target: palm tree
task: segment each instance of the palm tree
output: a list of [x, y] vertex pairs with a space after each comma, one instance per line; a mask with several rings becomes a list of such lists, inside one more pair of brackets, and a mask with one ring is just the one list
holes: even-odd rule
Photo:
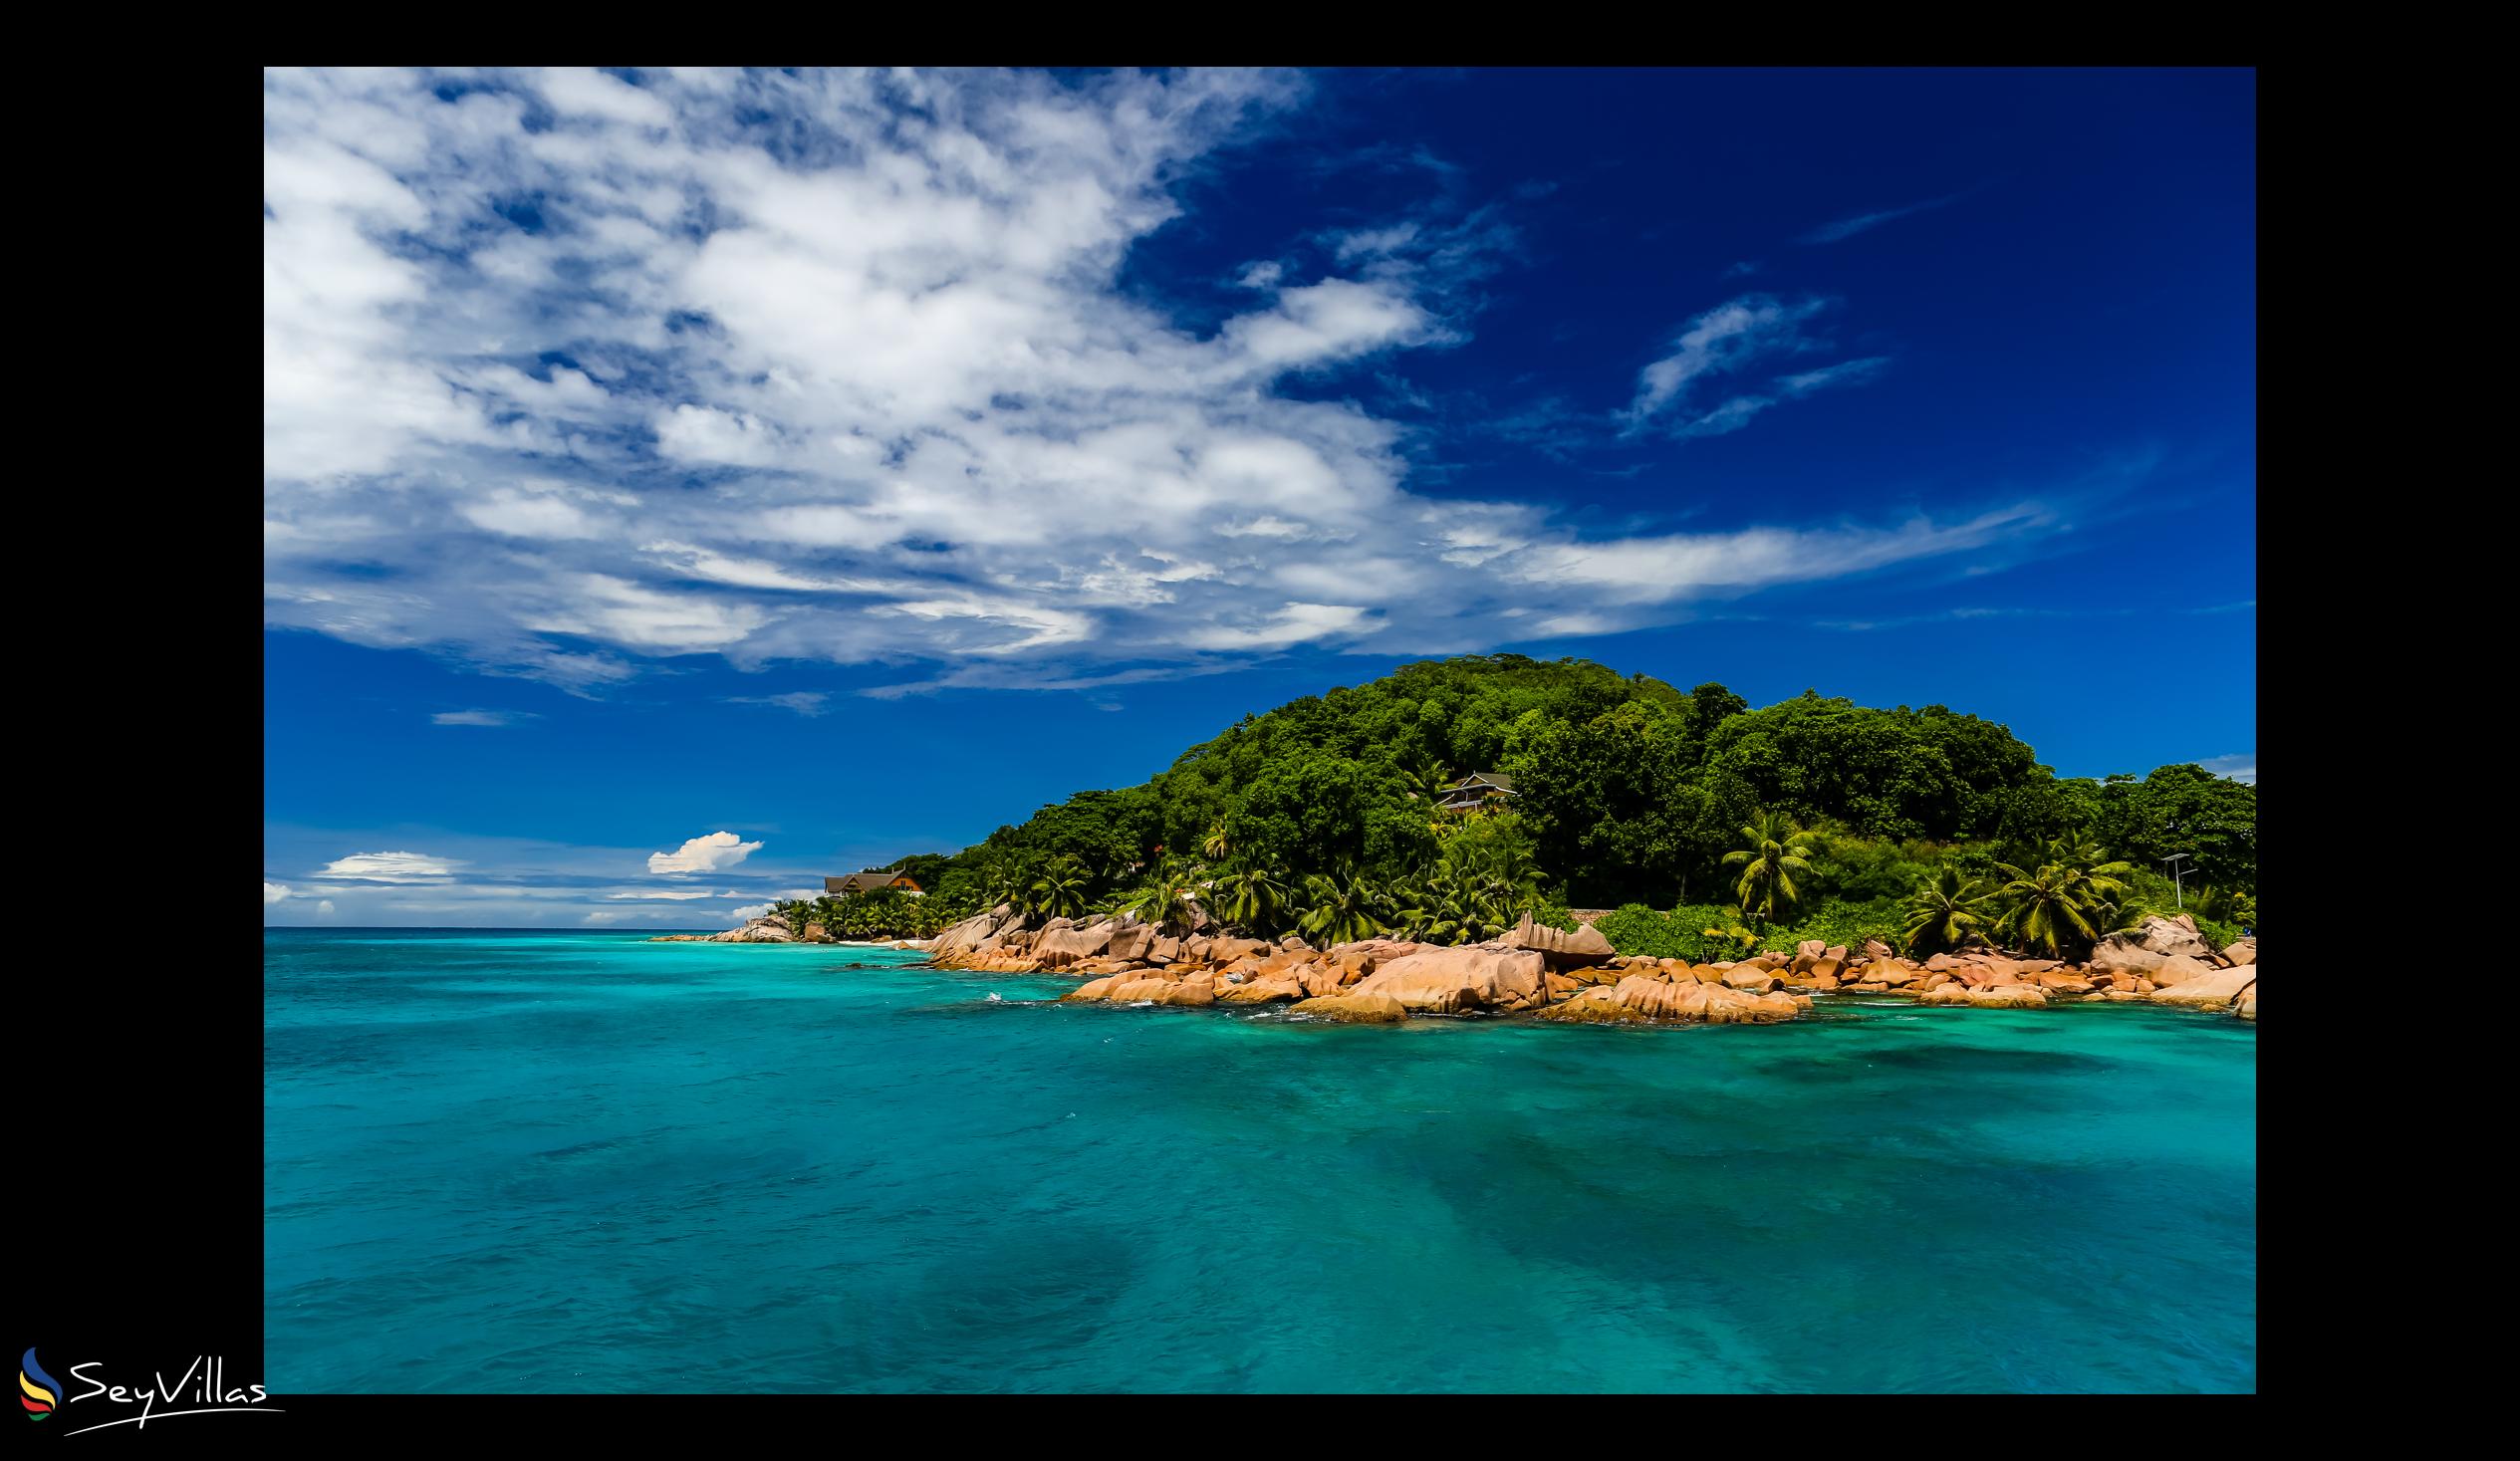
[[1441, 802], [1446, 788], [1457, 778], [1432, 755], [1421, 750], [1414, 758], [1398, 767], [1403, 788], [1412, 799], [1421, 798], [1431, 805]]
[[1394, 917], [1413, 939], [1446, 944], [1478, 942], [1502, 932], [1506, 926], [1496, 892], [1498, 880], [1490, 874], [1473, 873], [1446, 859], [1438, 861], [1430, 874], [1397, 894]]
[[2198, 918], [2252, 927], [2256, 919], [2253, 894], [2226, 886], [2205, 885], [2195, 889], [2191, 902]]
[[1539, 869], [1527, 850], [1519, 841], [1500, 839], [1486, 843], [1468, 858], [1464, 869], [1479, 894], [1500, 910], [1518, 913], [1535, 898], [1539, 889]]
[[2106, 862], [2105, 851], [2085, 833], [2077, 833], [2050, 839], [2042, 848], [2042, 861], [2069, 867], [2097, 867]]
[[1382, 891], [1352, 870], [1335, 877], [1317, 874], [1307, 880], [1314, 907], [1299, 920], [1300, 930], [1325, 946], [1371, 938], [1387, 931], [1390, 915], [1389, 903]]
[[1074, 856], [1062, 855], [1051, 860], [1025, 890], [1024, 910], [1028, 918], [1036, 915], [1044, 919], [1075, 916], [1085, 910], [1092, 876]]
[[1273, 871], [1256, 865], [1232, 870], [1216, 880], [1213, 890], [1220, 900], [1218, 910], [1225, 921], [1260, 933], [1278, 927], [1293, 899], [1295, 891]]
[[1911, 950], [1956, 948], [1972, 937], [1980, 936], [1991, 920], [1984, 908], [1992, 894], [1974, 879], [1965, 878], [1955, 866], [1946, 863], [1905, 899], [1902, 941]]
[[2049, 862], [2032, 871], [1999, 861], [1995, 866], [2010, 879], [1996, 893], [2004, 908], [1995, 926], [1999, 935], [2019, 941], [2019, 945], [2061, 957], [2068, 948], [2088, 947], [2102, 935], [2095, 921], [2088, 875], [2084, 870]]
[[999, 857], [986, 864], [981, 876], [981, 896], [984, 904], [992, 908], [1004, 904], [1022, 911], [1025, 906], [1032, 879], [1031, 870], [1023, 860], [1012, 857]]
[[1200, 889], [1194, 877], [1195, 868], [1176, 859], [1165, 857], [1147, 881], [1122, 899], [1114, 911], [1134, 913], [1139, 920], [1160, 930], [1169, 927], [1186, 927]]
[[1742, 911], [1763, 923], [1773, 920], [1780, 906], [1790, 909], [1799, 899], [1792, 875], [1807, 870], [1808, 860], [1821, 841], [1782, 812], [1770, 811], [1757, 815], [1752, 823], [1739, 829], [1748, 846], [1728, 853], [1720, 860], [1724, 866], [1740, 866], [1744, 869], [1735, 889]]
[[1232, 839], [1226, 820], [1220, 817], [1207, 831], [1201, 843], [1201, 853], [1212, 862], [1220, 862], [1228, 856], [1232, 850]]

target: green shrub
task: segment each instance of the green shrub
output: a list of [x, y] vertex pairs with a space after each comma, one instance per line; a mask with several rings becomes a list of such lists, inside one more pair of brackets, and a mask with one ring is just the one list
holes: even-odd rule
[[1737, 960], [1749, 951], [1724, 931], [1741, 925], [1739, 910], [1727, 904], [1689, 904], [1666, 912], [1632, 903], [1597, 921], [1597, 926], [1620, 954], [1683, 959], [1695, 964]]
[[1597, 920], [1595, 925], [1621, 954], [1667, 958], [1686, 957], [1680, 948], [1676, 924], [1672, 915], [1656, 911], [1640, 903], [1629, 903]]
[[1791, 953], [1800, 942], [1816, 939], [1830, 946], [1843, 945], [1852, 952], [1860, 950], [1868, 939], [1877, 939], [1896, 949], [1900, 941], [1901, 913], [1898, 898], [1883, 897], [1858, 902], [1841, 900], [1824, 902], [1795, 923], [1770, 927], [1758, 943], [1761, 949]]
[[2242, 936], [2236, 925], [2196, 916], [2195, 922], [2200, 934], [2209, 945], [2218, 952]]

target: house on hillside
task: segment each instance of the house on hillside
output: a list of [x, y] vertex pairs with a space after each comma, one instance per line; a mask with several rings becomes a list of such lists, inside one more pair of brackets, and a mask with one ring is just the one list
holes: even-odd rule
[[825, 883], [827, 895], [842, 897], [880, 888], [897, 889], [913, 896], [923, 896], [923, 890], [914, 879], [903, 873], [876, 871], [862, 871], [842, 877], [826, 876]]
[[1438, 803], [1438, 811], [1466, 811], [1490, 809], [1510, 802], [1517, 795], [1510, 779], [1494, 771], [1474, 774], [1455, 784], [1444, 789], [1443, 800]]

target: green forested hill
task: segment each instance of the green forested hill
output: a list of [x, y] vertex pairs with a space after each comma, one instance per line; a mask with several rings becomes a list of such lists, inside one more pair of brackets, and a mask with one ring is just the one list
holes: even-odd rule
[[1270, 869], [1296, 887], [1314, 873], [1358, 875], [1395, 886], [1439, 863], [1465, 824], [1432, 814], [1439, 787], [1467, 772], [1502, 772], [1516, 787], [1515, 815], [1472, 818], [1474, 842], [1514, 846], [1544, 896], [1561, 907], [1729, 902], [1739, 873], [1720, 864], [1754, 815], [1779, 812], [1825, 837], [1799, 891], [1800, 905], [1900, 898], [1945, 860], [1987, 877], [1999, 861], [2032, 866], [2058, 838], [2133, 863], [2132, 883], [2148, 897], [2157, 858], [2184, 851], [2189, 883], [2253, 894], [2255, 789], [2182, 765], [2103, 782], [2057, 779], [2006, 726], [1940, 706], [1870, 708], [1812, 693], [1756, 710], [1718, 683], [1686, 690], [1583, 660], [1491, 655], [1415, 662], [1374, 682], [1297, 700], [1227, 728], [1141, 787], [1082, 792], [955, 854], [903, 859], [946, 908], [969, 906], [1063, 858], [1078, 897], [1100, 907], [1173, 860]]

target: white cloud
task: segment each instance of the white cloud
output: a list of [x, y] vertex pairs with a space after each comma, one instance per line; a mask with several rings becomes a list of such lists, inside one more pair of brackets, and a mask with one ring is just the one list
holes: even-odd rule
[[1879, 375], [1890, 364], [1889, 359], [1876, 357], [1854, 360], [1812, 370], [1777, 377], [1776, 385], [1788, 395], [1797, 395], [1836, 385], [1860, 383]]
[[1287, 605], [1262, 622], [1238, 626], [1219, 625], [1192, 631], [1186, 639], [1198, 647], [1224, 649], [1283, 648], [1298, 643], [1342, 636], [1353, 632], [1366, 617], [1367, 610], [1359, 607], [1297, 603]]
[[[588, 912], [603, 911], [619, 926], [681, 928], [714, 923], [720, 910], [741, 903], [819, 895], [824, 874], [842, 868], [880, 865], [909, 850], [950, 849], [951, 841], [922, 833], [905, 844], [889, 841], [820, 850], [806, 862], [777, 862], [761, 851], [728, 871], [684, 877], [647, 877], [641, 864], [649, 849], [583, 846], [526, 838], [483, 837], [435, 829], [412, 829], [406, 842], [399, 831], [380, 836], [375, 830], [311, 828], [267, 823], [264, 835], [268, 867], [319, 866], [340, 847], [428, 847], [432, 859], [458, 869], [450, 876], [384, 880], [267, 875], [267, 881], [288, 885], [290, 897], [266, 906], [267, 923], [310, 925], [326, 920], [314, 910], [319, 899], [336, 902], [338, 923], [378, 926], [578, 926]], [[637, 881], [625, 881], [624, 868], [639, 868]]]
[[264, 883], [265, 902], [267, 907], [283, 901], [292, 895], [291, 889], [287, 884], [276, 882], [266, 879]]
[[1516, 571], [1552, 583], [1590, 586], [1598, 604], [1639, 606], [1745, 593], [1776, 585], [1817, 580], [1980, 548], [2043, 528], [2049, 517], [2037, 505], [2025, 504], [1941, 525], [1921, 515], [1893, 529], [1785, 530], [1772, 528], [1556, 545], [1518, 560]]
[[316, 909], [317, 914], [321, 916], [333, 916], [336, 912], [336, 905], [330, 898], [318, 902]]
[[766, 915], [772, 911], [773, 904], [764, 902], [740, 907], [728, 911], [725, 916], [731, 921], [739, 922]]
[[447, 859], [408, 852], [378, 852], [352, 854], [338, 859], [319, 869], [322, 876], [378, 882], [411, 882], [449, 877], [457, 864]]
[[674, 852], [655, 852], [648, 855], [647, 864], [651, 873], [678, 874], [712, 871], [737, 865], [765, 845], [761, 841], [744, 842], [731, 832], [720, 832], [688, 840]]
[[[1318, 642], [1399, 652], [1516, 638], [1508, 608], [1542, 621], [1599, 612], [1589, 582], [1551, 580], [1546, 565], [1599, 548], [1537, 506], [1413, 494], [1404, 428], [1303, 378], [1460, 340], [1477, 307], [1469, 289], [1515, 247], [1502, 206], [1364, 221], [1337, 236], [1282, 240], [1333, 267], [1303, 284], [1266, 259], [1241, 269], [1240, 314], [1191, 330], [1123, 284], [1131, 249], [1182, 214], [1180, 181], [1307, 92], [1301, 76], [1269, 72], [1119, 73], [1081, 81], [981, 72], [465, 72], [461, 89], [426, 71], [273, 69], [265, 82], [264, 385], [266, 620], [372, 646], [427, 649], [479, 669], [599, 695], [678, 655], [713, 654], [751, 671], [784, 660], [920, 665], [891, 694], [932, 685], [1085, 682], [1115, 666], [1178, 676], [1216, 660]], [[1710, 407], [1696, 393], [1758, 359], [1806, 354], [1801, 324], [1821, 306], [1746, 295], [1700, 317], [1642, 374], [1625, 421], [1637, 432], [1711, 435], [1803, 391], [1862, 378], [1857, 362], [1816, 365]], [[1804, 555], [1804, 572], [1827, 578], [1853, 559]]]
[[1727, 434], [1747, 426], [1757, 415], [1782, 402], [1828, 387], [1861, 383], [1878, 376], [1890, 363], [1887, 357], [1857, 359], [1773, 377], [1769, 390], [1738, 393], [1710, 407], [1690, 404], [1696, 383], [1742, 371], [1755, 360], [1772, 356], [1805, 354], [1825, 348], [1825, 342], [1804, 334], [1803, 324], [1827, 308], [1827, 302], [1815, 299], [1788, 305], [1765, 295], [1747, 295], [1699, 315], [1676, 339], [1670, 352], [1641, 369], [1636, 396], [1622, 416], [1625, 437], [1650, 432], [1677, 439]]
[[535, 712], [489, 709], [469, 709], [459, 711], [439, 712], [432, 715], [432, 723], [444, 726], [500, 727], [512, 725], [521, 721], [539, 718]]
[[1897, 219], [1946, 205], [1963, 195], [1952, 194], [1917, 203], [1850, 216], [1819, 227], [1802, 236], [1797, 242], [1816, 244], [1836, 242]]
[[762, 696], [726, 696], [728, 703], [768, 705], [790, 710], [805, 717], [818, 717], [827, 713], [828, 692], [812, 691], [796, 691]]

